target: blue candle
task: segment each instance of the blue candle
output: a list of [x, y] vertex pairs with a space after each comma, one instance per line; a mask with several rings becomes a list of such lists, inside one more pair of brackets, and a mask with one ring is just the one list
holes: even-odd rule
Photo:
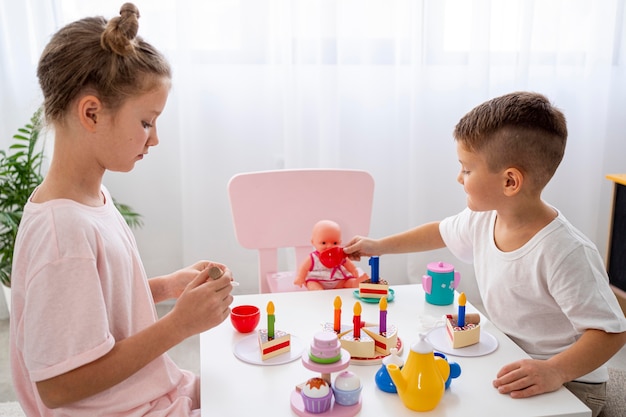
[[376, 285], [379, 281], [379, 257], [375, 256], [370, 257], [370, 258], [368, 262], [371, 268], [371, 283]]
[[465, 292], [462, 292], [459, 297], [458, 304], [459, 304], [458, 311], [458, 317], [457, 324], [460, 328], [465, 326], [465, 311], [466, 297], [464, 293]]

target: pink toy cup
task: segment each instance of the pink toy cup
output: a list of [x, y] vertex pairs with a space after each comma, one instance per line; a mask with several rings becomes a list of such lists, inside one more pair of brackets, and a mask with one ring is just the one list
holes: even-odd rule
[[258, 307], [251, 305], [240, 305], [231, 309], [230, 319], [234, 328], [241, 333], [248, 333], [254, 331], [260, 320], [260, 310]]

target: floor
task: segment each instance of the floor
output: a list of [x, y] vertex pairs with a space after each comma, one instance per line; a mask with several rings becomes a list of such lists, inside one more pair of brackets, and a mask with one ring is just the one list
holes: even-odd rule
[[[0, 402], [9, 401], [14, 401], [16, 398], [12, 386], [10, 377], [8, 344], [9, 340], [9, 319], [0, 320]], [[169, 353], [173, 360], [182, 368], [198, 373], [200, 369], [199, 336], [194, 336], [172, 349]], [[608, 362], [610, 367], [621, 369], [626, 371], [626, 346]], [[171, 306], [167, 304], [161, 304], [156, 307], [160, 315], [167, 312]]]

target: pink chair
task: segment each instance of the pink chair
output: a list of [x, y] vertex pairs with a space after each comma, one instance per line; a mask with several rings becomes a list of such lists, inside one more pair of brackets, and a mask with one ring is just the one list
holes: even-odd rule
[[278, 271], [278, 250], [282, 248], [295, 248], [296, 269], [314, 249], [310, 241], [312, 228], [317, 221], [324, 219], [333, 220], [341, 226], [343, 243], [347, 243], [354, 235], [368, 235], [370, 226], [373, 200], [374, 180], [368, 172], [356, 170], [320, 169], [298, 169], [242, 173], [230, 178], [228, 190], [236, 237], [239, 243], [245, 248], [258, 250], [259, 280], [260, 293], [294, 291], [307, 289], [294, 285], [295, 271]]

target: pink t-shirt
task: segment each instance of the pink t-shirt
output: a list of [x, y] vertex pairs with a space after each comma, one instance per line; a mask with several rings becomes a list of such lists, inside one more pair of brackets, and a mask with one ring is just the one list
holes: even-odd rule
[[66, 407], [50, 410], [41, 402], [35, 383], [65, 373], [95, 360], [109, 352], [117, 341], [128, 337], [151, 325], [158, 319], [147, 280], [133, 235], [114, 205], [108, 191], [103, 188], [106, 204], [101, 207], [88, 207], [69, 200], [55, 200], [41, 204], [27, 203], [16, 242], [12, 275], [12, 301], [10, 350], [13, 384], [21, 405], [28, 416], [199, 416], [199, 383], [195, 375], [179, 369], [165, 353], [133, 375], [116, 386]]

